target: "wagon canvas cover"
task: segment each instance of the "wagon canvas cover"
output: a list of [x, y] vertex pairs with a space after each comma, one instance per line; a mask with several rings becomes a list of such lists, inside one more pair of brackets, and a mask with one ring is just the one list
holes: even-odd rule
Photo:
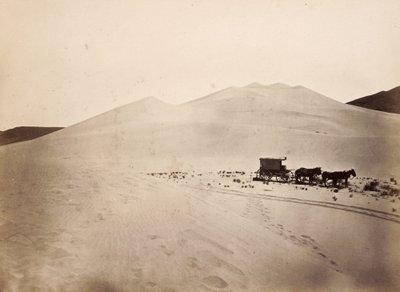
[[260, 165], [262, 169], [273, 170], [281, 170], [282, 168], [282, 160], [284, 160], [285, 159], [267, 158], [260, 158]]

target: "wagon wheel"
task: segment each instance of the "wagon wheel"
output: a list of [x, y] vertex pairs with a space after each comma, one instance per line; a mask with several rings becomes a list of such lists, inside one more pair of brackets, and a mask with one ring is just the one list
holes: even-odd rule
[[268, 182], [270, 182], [273, 176], [273, 173], [271, 171], [267, 170], [265, 173], [265, 180]]
[[258, 173], [258, 177], [261, 181], [265, 181], [266, 179], [266, 174], [265, 170], [264, 170], [260, 168]]

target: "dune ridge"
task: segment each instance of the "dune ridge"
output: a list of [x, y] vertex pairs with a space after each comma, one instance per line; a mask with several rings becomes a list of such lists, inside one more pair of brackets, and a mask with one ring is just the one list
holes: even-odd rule
[[[384, 198], [362, 192], [363, 175], [395, 176], [399, 174], [399, 131], [400, 120], [397, 116], [345, 105], [300, 86], [250, 84], [244, 87], [231, 87], [192, 102], [176, 106], [167, 104], [155, 98], [146, 98], [115, 109], [37, 139], [0, 147], [0, 291], [57, 291], [75, 292], [98, 291], [244, 291], [319, 291], [329, 289], [336, 291], [396, 291], [400, 289], [398, 242], [400, 235], [398, 196]], [[321, 187], [289, 184], [253, 182], [252, 178], [262, 156], [287, 156], [287, 168], [320, 166], [328, 170], [356, 168], [358, 178], [349, 180], [351, 188], [336, 190]], [[219, 172], [228, 169], [241, 170], [235, 173]], [[391, 179], [391, 186], [394, 192], [396, 180]]]
[[[104, 159], [108, 161], [131, 163], [139, 169], [159, 168], [176, 170], [194, 168], [207, 168], [218, 169], [224, 167], [252, 169], [257, 168], [258, 156], [287, 156], [291, 168], [317, 165], [329, 170], [355, 168], [362, 174], [368, 175], [393, 176], [399, 173], [400, 157], [395, 150], [400, 146], [399, 134], [397, 130], [400, 126], [400, 117], [361, 109], [335, 101], [306, 88], [297, 86], [293, 87], [280, 85], [268, 86], [258, 84], [244, 87], [231, 87], [191, 102], [176, 106], [167, 104], [154, 98], [148, 98], [120, 107], [37, 140], [30, 147], [37, 148], [37, 155], [76, 156], [87, 159]], [[7, 152], [7, 148], [3, 147], [0, 151]]]

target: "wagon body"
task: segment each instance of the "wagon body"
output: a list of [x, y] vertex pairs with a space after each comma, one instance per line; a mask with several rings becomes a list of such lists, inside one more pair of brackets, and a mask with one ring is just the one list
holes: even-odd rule
[[286, 156], [285, 158], [260, 158], [260, 167], [256, 174], [255, 180], [266, 181], [270, 181], [274, 176], [277, 181], [279, 181], [288, 182], [292, 177], [293, 175], [290, 170], [287, 170], [286, 165], [282, 165], [282, 161], [286, 160]]
[[260, 168], [268, 170], [281, 170], [283, 165], [282, 164], [282, 159], [264, 158], [260, 158]]

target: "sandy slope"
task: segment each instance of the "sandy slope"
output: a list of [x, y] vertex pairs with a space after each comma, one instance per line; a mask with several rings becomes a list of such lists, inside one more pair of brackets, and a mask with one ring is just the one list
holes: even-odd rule
[[[394, 291], [400, 287], [400, 279], [397, 272], [400, 262], [397, 241], [400, 236], [399, 223], [342, 210], [268, 199], [268, 196], [302, 197], [288, 186], [272, 185], [265, 198], [250, 191], [235, 192], [202, 186], [198, 178], [193, 179], [190, 185], [176, 184], [137, 173], [128, 167], [105, 167], [101, 164], [89, 164], [83, 161], [30, 159], [20, 162], [30, 167], [30, 171], [18, 168], [16, 164], [2, 170], [0, 182], [2, 186], [1, 207], [0, 291], [217, 291], [324, 290], [361, 289]], [[22, 178], [18, 180], [6, 180], [10, 177]]]
[[[233, 87], [180, 106], [168, 105], [154, 98], [148, 98], [111, 111], [43, 138], [30, 146], [35, 148], [36, 155], [59, 157], [75, 157], [79, 159], [105, 159], [111, 162], [131, 164], [139, 170], [157, 170], [202, 169], [220, 169], [221, 167], [253, 170], [258, 167], [258, 157], [263, 156], [288, 156], [288, 166], [292, 168], [320, 166], [328, 170], [355, 168], [360, 175], [395, 176], [400, 173], [400, 156], [396, 150], [400, 147], [399, 129], [400, 119], [399, 115], [376, 112], [340, 103], [301, 86], [291, 87], [281, 84], [269, 86], [253, 85], [245, 87]], [[9, 152], [14, 152], [19, 147], [23, 153], [25, 145], [20, 145]], [[0, 150], [7, 152], [8, 147]]]
[[[397, 243], [400, 236], [399, 222], [353, 212], [364, 203], [344, 202], [351, 207], [330, 208], [305, 202], [323, 197], [324, 193], [314, 192], [309, 199], [299, 196], [296, 190], [280, 186], [270, 190], [264, 197], [249, 191], [226, 192], [197, 183], [187, 186], [156, 179], [140, 173], [148, 171], [244, 169], [257, 170], [259, 156], [288, 156], [288, 167], [321, 165], [324, 169], [342, 169], [355, 167], [359, 174], [399, 175], [399, 152], [399, 137], [395, 130], [400, 124], [399, 117], [341, 104], [301, 87], [292, 88], [281, 84], [266, 87], [256, 83], [247, 87], [229, 89], [198, 101], [179, 106], [171, 106], [151, 97], [120, 108], [36, 140], [0, 147], [0, 291], [239, 291], [308, 290], [399, 290], [398, 274], [400, 259]], [[300, 203], [286, 199], [291, 196], [304, 201]]]

